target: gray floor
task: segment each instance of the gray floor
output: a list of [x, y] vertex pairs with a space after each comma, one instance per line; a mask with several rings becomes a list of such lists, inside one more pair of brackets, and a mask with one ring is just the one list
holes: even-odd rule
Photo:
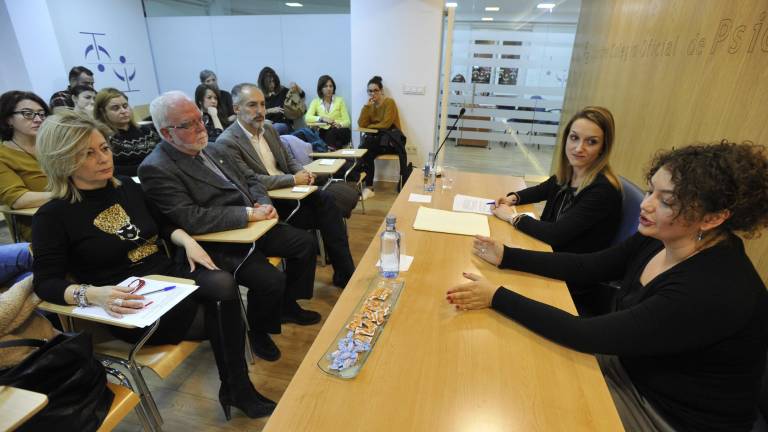
[[504, 144], [492, 142], [490, 148], [484, 147], [456, 146], [455, 142], [449, 141], [445, 144], [445, 159], [443, 165], [449, 166], [465, 171], [515, 176], [534, 175], [549, 175], [554, 147], [548, 146], [522, 145], [508, 143]]

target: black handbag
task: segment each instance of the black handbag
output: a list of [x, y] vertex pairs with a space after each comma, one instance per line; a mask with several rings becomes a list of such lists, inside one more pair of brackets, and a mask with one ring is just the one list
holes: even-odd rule
[[0, 342], [0, 348], [23, 347], [38, 347], [19, 364], [0, 373], [0, 385], [6, 385], [46, 394], [48, 398], [48, 404], [39, 412], [22, 425], [18, 431], [29, 431], [52, 430], [59, 431], [96, 431], [106, 416], [115, 396], [107, 386], [106, 373], [103, 366], [94, 356], [91, 335], [84, 333], [60, 333], [49, 341], [34, 339], [21, 339]]

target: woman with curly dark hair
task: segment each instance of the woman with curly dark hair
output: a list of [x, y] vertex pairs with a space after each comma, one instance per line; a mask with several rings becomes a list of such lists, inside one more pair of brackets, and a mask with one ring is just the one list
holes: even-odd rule
[[542, 336], [568, 347], [597, 356], [626, 430], [662, 431], [677, 430], [719, 431], [750, 430], [755, 420], [760, 381], [765, 367], [768, 342], [768, 292], [745, 252], [740, 235], [752, 238], [768, 225], [768, 156], [764, 146], [723, 142], [711, 145], [696, 145], [656, 154], [646, 174], [649, 188], [641, 205], [638, 233], [620, 245], [592, 254], [542, 253], [507, 247], [486, 237], [476, 238], [473, 253], [500, 267], [585, 284], [624, 278], [610, 313], [584, 319], [523, 296], [474, 274], [464, 274], [472, 282], [449, 289], [446, 299], [461, 310], [491, 307]]

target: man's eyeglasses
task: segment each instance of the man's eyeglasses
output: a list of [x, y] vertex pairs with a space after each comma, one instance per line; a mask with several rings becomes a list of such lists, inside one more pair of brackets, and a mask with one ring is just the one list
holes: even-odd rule
[[41, 121], [46, 119], [45, 118], [47, 117], [47, 113], [44, 111], [37, 111], [37, 112], [30, 110], [22, 110], [18, 111], [14, 111], [13, 114], [17, 114], [21, 115], [24, 119], [31, 120], [32, 120], [37, 116], [39, 117]]
[[190, 120], [182, 123], [178, 125], [174, 125], [166, 126], [167, 129], [175, 129], [186, 130], [193, 129], [200, 126], [204, 126], [202, 117], [194, 120]]
[[379, 89], [374, 89], [372, 90], [371, 89], [367, 90], [368, 95], [369, 94], [379, 93], [382, 91]]

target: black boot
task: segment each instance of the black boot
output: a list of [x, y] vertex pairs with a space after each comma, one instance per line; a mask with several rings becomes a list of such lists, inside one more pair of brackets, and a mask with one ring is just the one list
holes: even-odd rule
[[237, 300], [215, 302], [215, 306], [207, 318], [206, 322], [220, 377], [222, 383], [219, 392], [219, 400], [223, 408], [226, 419], [231, 420], [231, 406], [238, 408], [251, 418], [256, 418], [270, 415], [276, 406], [274, 402], [263, 396], [254, 388], [248, 375], [248, 371], [244, 356], [245, 338], [245, 327], [241, 318], [240, 307]]

